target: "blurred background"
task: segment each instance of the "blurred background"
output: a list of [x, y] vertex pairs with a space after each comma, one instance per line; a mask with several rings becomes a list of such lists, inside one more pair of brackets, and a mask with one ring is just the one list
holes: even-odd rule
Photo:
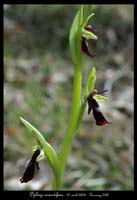
[[[19, 180], [22, 176], [25, 169], [26, 164], [32, 155], [32, 148], [36, 143], [25, 128], [19, 121], [19, 116], [23, 117], [31, 123], [42, 133], [49, 143], [59, 152], [60, 148], [68, 122], [70, 110], [72, 93], [73, 73], [73, 64], [69, 48], [69, 30], [79, 5], [4, 5], [4, 190], [50, 190], [52, 182], [53, 174], [45, 158], [40, 163], [40, 170], [35, 174], [35, 178], [31, 181], [25, 184], [21, 184]], [[77, 190], [133, 190], [134, 186], [134, 135], [133, 126], [134, 104], [133, 99], [134, 94], [133, 83], [134, 75], [133, 71], [134, 65], [134, 5], [99, 5], [93, 5], [93, 11], [96, 15], [87, 23], [94, 26], [97, 31], [98, 38], [97, 42], [89, 41], [89, 45], [90, 51], [98, 55], [94, 58], [90, 58], [83, 54], [83, 88], [85, 85], [87, 77], [92, 66], [96, 66], [97, 74], [96, 89], [100, 90], [105, 89], [110, 90], [104, 95], [109, 98], [109, 102], [100, 104], [101, 109], [107, 120], [113, 124], [100, 127], [96, 125], [93, 116], [87, 114], [87, 107], [78, 133], [72, 145], [72, 150], [68, 159], [64, 177], [64, 189]]]

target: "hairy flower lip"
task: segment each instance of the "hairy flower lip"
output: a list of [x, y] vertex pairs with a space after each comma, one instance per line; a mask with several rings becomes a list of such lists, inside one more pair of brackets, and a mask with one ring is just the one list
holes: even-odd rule
[[29, 162], [23, 175], [21, 179], [20, 180], [21, 183], [25, 182], [25, 183], [33, 179], [35, 171], [35, 166], [36, 166], [38, 170], [39, 168], [39, 166], [37, 161], [36, 160], [40, 153], [40, 151], [41, 150], [37, 149], [32, 156], [32, 157]]
[[93, 54], [89, 52], [88, 48], [88, 44], [86, 38], [82, 36], [81, 44], [81, 48], [82, 52], [91, 57], [95, 57], [97, 55], [95, 53]]

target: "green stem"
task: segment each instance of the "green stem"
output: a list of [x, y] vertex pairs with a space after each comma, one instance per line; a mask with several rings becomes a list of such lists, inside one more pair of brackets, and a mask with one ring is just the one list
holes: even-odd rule
[[[79, 115], [80, 103], [81, 96], [82, 80], [82, 69], [79, 64], [79, 67], [75, 66], [74, 69], [74, 78], [73, 89], [72, 104], [69, 121], [68, 127], [66, 132], [64, 138], [60, 152], [59, 159], [60, 166], [61, 172], [61, 181], [63, 176], [66, 163], [68, 155], [70, 151], [74, 136], [75, 136], [75, 132], [77, 125], [77, 120]], [[53, 187], [54, 189], [55, 180], [54, 181], [52, 189]]]
[[86, 106], [86, 100], [83, 100], [85, 101], [81, 104], [78, 117], [77, 122], [76, 131], [77, 131], [82, 120], [83, 116]]
[[70, 116], [68, 127], [66, 132], [62, 146], [59, 157], [60, 164], [61, 170], [61, 176], [63, 176], [66, 163], [68, 155], [70, 151], [71, 146], [73, 141], [74, 135], [76, 129], [78, 116], [79, 112], [80, 104], [81, 93], [82, 77], [82, 70], [80, 68], [76, 67], [74, 69], [74, 82], [73, 89], [72, 106]]
[[[61, 183], [63, 177], [66, 164], [69, 153], [72, 145], [73, 139], [76, 133], [76, 131], [80, 123], [79, 119], [80, 121], [79, 114], [80, 116], [80, 111], [81, 105], [80, 107], [81, 101], [82, 82], [82, 63], [81, 44], [82, 25], [83, 13], [83, 6], [80, 6], [79, 11], [79, 15], [78, 28], [75, 40], [76, 44], [76, 62], [74, 66], [74, 73], [73, 88], [72, 103], [69, 121], [68, 127], [65, 134], [63, 142], [61, 148], [59, 156], [59, 160], [61, 172]], [[54, 186], [55, 182], [55, 180], [53, 183]]]
[[[73, 87], [72, 104], [70, 116], [68, 127], [65, 135], [60, 153], [59, 158], [61, 170], [61, 180], [63, 176], [64, 175], [64, 171], [67, 159], [68, 156], [70, 151], [74, 136], [75, 136], [75, 131], [77, 126], [77, 122], [79, 114], [81, 97], [82, 83], [82, 64], [81, 45], [81, 35], [82, 29], [81, 24], [82, 20], [80, 16], [79, 19], [79, 23], [78, 30], [76, 38], [76, 45], [77, 49], [76, 53], [77, 61], [74, 67], [74, 76]], [[79, 15], [81, 16], [83, 11], [81, 7], [80, 6], [79, 13], [80, 11]]]

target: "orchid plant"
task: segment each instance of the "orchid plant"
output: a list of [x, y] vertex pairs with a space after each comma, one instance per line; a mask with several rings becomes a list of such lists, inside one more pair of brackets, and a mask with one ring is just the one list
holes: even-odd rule
[[85, 5], [87, 6], [80, 5], [72, 24], [71, 29], [70, 27], [69, 42], [70, 47], [73, 63], [74, 61], [74, 72], [73, 89], [71, 110], [67, 129], [62, 142], [60, 151], [58, 154], [55, 150], [52, 145], [48, 143], [41, 133], [31, 124], [26, 120], [20, 117], [21, 122], [25, 125], [28, 130], [32, 135], [36, 139], [37, 145], [33, 150], [34, 152], [30, 161], [21, 179], [20, 178], [21, 183], [30, 181], [34, 178], [35, 168], [39, 169], [38, 162], [42, 159], [46, 157], [53, 171], [54, 177], [52, 188], [54, 190], [60, 190], [62, 187], [62, 182], [66, 164], [67, 160], [72, 144], [82, 120], [83, 116], [87, 104], [88, 102], [88, 115], [93, 109], [93, 116], [96, 121], [96, 125], [103, 125], [111, 123], [107, 121], [101, 112], [97, 101], [107, 101], [108, 99], [100, 94], [106, 91], [98, 92], [94, 88], [96, 77], [96, 71], [95, 67], [92, 67], [84, 90], [82, 93], [82, 81], [83, 77], [82, 68], [83, 65], [82, 60], [82, 53], [83, 53], [92, 58], [96, 54], [91, 53], [88, 48], [88, 41], [89, 39], [93, 40], [97, 40], [96, 31], [92, 26], [87, 24], [92, 17], [93, 17], [94, 13], [91, 13], [92, 5]]

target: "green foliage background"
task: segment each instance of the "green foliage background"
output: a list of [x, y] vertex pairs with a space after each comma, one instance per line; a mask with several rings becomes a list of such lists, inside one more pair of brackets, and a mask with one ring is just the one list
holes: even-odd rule
[[[52, 173], [45, 159], [40, 164], [40, 171], [36, 175], [34, 180], [26, 184], [21, 184], [19, 180], [23, 173], [25, 164], [32, 155], [32, 146], [36, 144], [27, 133], [26, 130], [19, 121], [19, 116], [22, 116], [33, 124], [43, 133], [46, 138], [55, 148], [58, 152], [62, 140], [67, 126], [70, 109], [72, 91], [73, 71], [73, 65], [69, 47], [69, 29], [78, 7], [77, 5], [5, 5], [4, 10], [4, 186], [5, 190], [28, 190], [43, 189], [47, 190], [51, 188], [52, 178]], [[93, 25], [97, 31], [98, 39], [96, 43], [91, 41], [89, 45], [91, 52], [96, 52], [97, 56], [92, 59], [83, 54], [83, 65], [84, 82], [89, 72], [89, 67], [96, 66], [97, 72], [97, 76], [96, 89], [101, 90], [105, 88], [109, 90], [105, 95], [110, 99], [108, 103], [100, 103], [101, 109], [108, 121], [112, 121], [112, 125], [100, 127], [96, 126], [92, 115], [88, 116], [86, 111], [83, 122], [73, 144], [72, 150], [67, 163], [67, 167], [64, 179], [64, 188], [75, 190], [133, 190], [134, 184], [133, 179], [134, 175], [133, 142], [134, 135], [133, 126], [133, 82], [134, 76], [133, 72], [134, 46], [134, 9], [133, 5], [93, 5], [93, 10], [95, 15], [92, 20]]]

